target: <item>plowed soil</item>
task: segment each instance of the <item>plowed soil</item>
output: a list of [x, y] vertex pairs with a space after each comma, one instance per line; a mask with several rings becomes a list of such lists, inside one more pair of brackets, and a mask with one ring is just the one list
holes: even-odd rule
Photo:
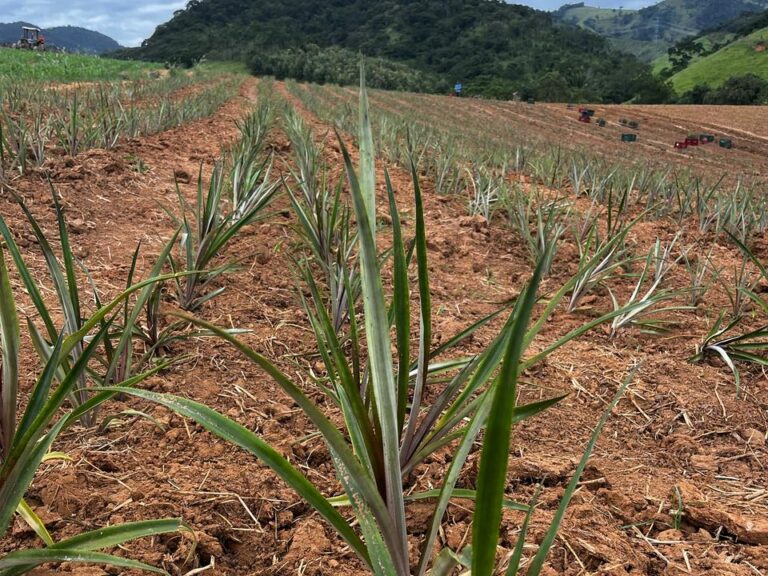
[[[516, 145], [541, 142], [603, 158], [609, 163], [650, 166], [662, 171], [677, 171], [684, 169], [698, 175], [717, 179], [725, 173], [730, 181], [739, 180], [764, 184], [768, 173], [768, 110], [765, 106], [607, 105], [584, 105], [594, 111], [593, 122], [586, 124], [578, 121], [579, 113], [577, 105], [542, 103], [535, 104], [388, 92], [374, 92], [373, 101], [387, 111], [410, 114], [417, 119], [427, 119], [459, 129], [479, 130], [493, 139], [501, 129], [508, 128], [518, 135], [515, 139], [506, 138], [506, 143], [512, 150]], [[687, 135], [712, 134], [715, 142], [681, 150], [674, 147], [675, 142], [684, 141]], [[621, 142], [621, 134], [636, 134], [637, 142]], [[354, 91], [346, 89], [339, 93], [354, 104]], [[734, 148], [724, 149], [719, 146], [719, 139], [730, 139]], [[638, 122], [637, 129], [629, 128], [622, 120]], [[607, 124], [601, 128], [596, 121], [602, 118]]]
[[[635, 380], [608, 422], [544, 570], [547, 575], [758, 575], [768, 573], [767, 382], [764, 374], [748, 368], [743, 371], [743, 395], [737, 399], [731, 373], [719, 362], [692, 364], [688, 360], [728, 299], [716, 284], [697, 310], [670, 314], [677, 323], [669, 334], [655, 337], [630, 327], [613, 339], [600, 327], [574, 341], [524, 375], [521, 402], [567, 393], [567, 398], [544, 415], [523, 423], [514, 431], [508, 476], [508, 497], [526, 502], [539, 482], [544, 486], [525, 555], [533, 555], [596, 422], [630, 368], [640, 364]], [[195, 531], [199, 541], [190, 559], [191, 539], [176, 535], [131, 543], [115, 553], [162, 566], [175, 575], [211, 565], [205, 573], [226, 575], [289, 574], [358, 576], [366, 573], [361, 563], [325, 523], [264, 465], [160, 407], [129, 399], [108, 404], [104, 412], [118, 415], [105, 430], [69, 429], [54, 446], [72, 459], [43, 464], [26, 498], [58, 539], [102, 526], [132, 520], [181, 516]], [[154, 136], [128, 141], [109, 151], [93, 150], [72, 159], [55, 158], [41, 170], [11, 183], [52, 234], [56, 223], [46, 180], [49, 176], [65, 207], [75, 249], [107, 299], [124, 285], [136, 243], [142, 242], [141, 270], [146, 271], [175, 228], [162, 207], [176, 207], [175, 179], [186, 198], [193, 200], [199, 168], [206, 175], [223, 147], [237, 135], [234, 123], [255, 101], [255, 80], [248, 80], [239, 97], [211, 117]], [[305, 369], [317, 362], [312, 333], [298, 298], [289, 262], [295, 236], [289, 205], [282, 197], [269, 219], [246, 229], [221, 258], [240, 260], [240, 271], [222, 278], [227, 291], [202, 309], [199, 315], [218, 325], [250, 329], [242, 339], [308, 387]], [[444, 340], [518, 294], [532, 269], [521, 241], [504, 223], [467, 217], [465, 199], [439, 197], [429, 181], [424, 184], [436, 342]], [[340, 493], [327, 450], [297, 406], [267, 377], [228, 345], [211, 338], [180, 343], [171, 353], [188, 357], [144, 384], [149, 389], [182, 395], [205, 403], [252, 429], [283, 453], [328, 495]], [[692, 131], [698, 114], [717, 116], [738, 148], [729, 152], [712, 146], [689, 154], [695, 161], [728, 169], [730, 174], [763, 170], [768, 140], [763, 116], [753, 124], [731, 109], [633, 107], [642, 134], [654, 132], [635, 148], [669, 157], [672, 137]], [[599, 291], [576, 313], [557, 310], [533, 346], [536, 351], [610, 306], [609, 294]], [[535, 114], [543, 135], [562, 132], [556, 113], [565, 121], [576, 114], [561, 107], [506, 104], [471, 103], [503, 118]], [[0, 207], [38, 278], [47, 278], [42, 258], [19, 208], [3, 193]], [[439, 545], [457, 549], [470, 539], [472, 503], [460, 502], [450, 508]], [[541, 287], [544, 294], [555, 292], [577, 269], [578, 249], [569, 238], [559, 249], [552, 274]], [[413, 235], [413, 188], [407, 172], [389, 165], [408, 238]], [[640, 223], [631, 237], [642, 254], [657, 237], [668, 242], [680, 228], [675, 222], [655, 221]], [[591, 136], [595, 149], [610, 157], [620, 128], [580, 125], [574, 121], [565, 132]], [[451, 451], [447, 447], [418, 469], [409, 481], [420, 487], [439, 486]], [[294, 102], [312, 125], [334, 174], [340, 174], [340, 150], [324, 124]], [[522, 517], [505, 511], [498, 558], [510, 556]], [[40, 546], [34, 534], [17, 520], [0, 551]], [[430, 504], [409, 505], [409, 524], [415, 551], [429, 518]], [[277, 166], [287, 174], [291, 145], [278, 126], [269, 137]], [[116, 574], [119, 570], [65, 565], [37, 570], [36, 574]], [[477, 334], [458, 354], [481, 351], [499, 329], [502, 319]], [[724, 243], [713, 250], [715, 263], [729, 271], [740, 260], [738, 252]], [[693, 222], [682, 227], [683, 245], [708, 245]], [[479, 451], [472, 453], [459, 485], [472, 488], [476, 477]], [[38, 367], [27, 341], [24, 390], [31, 388]], [[671, 287], [684, 287], [689, 280], [681, 262], [672, 274]], [[633, 288], [631, 278], [613, 287], [618, 298], [626, 298]], [[378, 183], [381, 218], [386, 221], [382, 162]], [[123, 412], [129, 408], [151, 414], [158, 423]], [[32, 313], [17, 283], [22, 313]], [[623, 109], [607, 109], [605, 114], [628, 115]], [[447, 109], [458, 104], [446, 98], [439, 101]], [[293, 101], [279, 83], [278, 94]], [[139, 158], [149, 171], [137, 171]]]

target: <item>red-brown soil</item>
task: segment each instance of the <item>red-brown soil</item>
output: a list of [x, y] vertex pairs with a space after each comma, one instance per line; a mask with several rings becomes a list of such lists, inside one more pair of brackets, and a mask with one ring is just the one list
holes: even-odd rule
[[[727, 300], [716, 285], [696, 312], [677, 313], [675, 330], [666, 336], [645, 335], [630, 327], [612, 340], [602, 328], [579, 338], [524, 375], [521, 402], [568, 392], [560, 405], [514, 430], [508, 477], [508, 497], [526, 502], [539, 482], [545, 486], [529, 537], [528, 556], [543, 534], [596, 422], [630, 368], [641, 363], [634, 383], [608, 422], [550, 555], [546, 575], [751, 575], [768, 573], [768, 489], [765, 478], [768, 382], [758, 370], [743, 370], [744, 397], [736, 398], [731, 373], [719, 363], [693, 365], [687, 361]], [[54, 446], [73, 460], [44, 463], [26, 497], [58, 539], [111, 523], [162, 517], [181, 517], [194, 528], [199, 540], [192, 562], [185, 562], [192, 541], [177, 535], [131, 543], [118, 553], [164, 567], [176, 575], [216, 562], [209, 575], [317, 574], [349, 576], [366, 574], [362, 564], [325, 523], [263, 464], [162, 408], [129, 399], [107, 405], [107, 414], [134, 407], [156, 417], [163, 429], [143, 418], [122, 415], [105, 431], [69, 429]], [[183, 194], [192, 200], [198, 168], [206, 175], [223, 146], [237, 134], [233, 123], [255, 100], [255, 81], [248, 81], [240, 97], [210, 117], [154, 136], [124, 142], [111, 151], [94, 150], [72, 159], [55, 159], [44, 170], [13, 182], [47, 230], [54, 231], [54, 217], [45, 176], [50, 176], [64, 203], [76, 251], [108, 298], [124, 284], [136, 244], [142, 240], [141, 270], [147, 269], [174, 228], [161, 206], [176, 208], [175, 175]], [[467, 218], [465, 199], [437, 197], [431, 182], [424, 182], [436, 342], [445, 339], [518, 293], [532, 270], [521, 241], [503, 222]], [[222, 279], [227, 291], [200, 312], [215, 324], [251, 329], [242, 339], [308, 387], [303, 369], [316, 360], [312, 333], [298, 299], [288, 259], [294, 237], [287, 201], [280, 199], [271, 218], [246, 230], [224, 255], [241, 261], [241, 270]], [[145, 383], [146, 388], [182, 395], [206, 403], [246, 426], [274, 445], [328, 495], [340, 492], [327, 450], [306, 418], [270, 379], [227, 345], [211, 338], [182, 343], [172, 352], [190, 357]], [[580, 313], [558, 309], [532, 347], [537, 350], [611, 305], [608, 293], [598, 292]], [[744, 169], [737, 157], [758, 163], [759, 154], [747, 155], [745, 142], [765, 145], [766, 130], [745, 120], [739, 129], [762, 135], [735, 137], [738, 149], [728, 153], [710, 146], [700, 154], [736, 171]], [[44, 264], [18, 207], [3, 194], [0, 211], [12, 227], [37, 278], [46, 278]], [[554, 106], [534, 106], [521, 112], [516, 104], [470, 103], [497, 116], [540, 115], [542, 129], [560, 132], [559, 123], [542, 119], [560, 113], [564, 124], [574, 116]], [[471, 504], [463, 502], [450, 507], [440, 544], [457, 548], [470, 539]], [[579, 251], [567, 235], [542, 293], [554, 292], [576, 269]], [[644, 108], [625, 114], [661, 130], [671, 116], [686, 134], [694, 126], [687, 110]], [[659, 237], [668, 242], [679, 229], [678, 224], [664, 220], [640, 223], [631, 237], [641, 251]], [[389, 165], [408, 237], [413, 233], [412, 187], [407, 172]], [[439, 486], [451, 451], [445, 448], [417, 470], [411, 482], [419, 486]], [[499, 557], [508, 558], [520, 528], [520, 514], [505, 512]], [[340, 153], [324, 124], [299, 106], [325, 143], [325, 158], [339, 173]], [[40, 545], [33, 533], [18, 520], [0, 551]], [[417, 545], [431, 511], [426, 503], [408, 507], [413, 545]], [[607, 155], [616, 144], [597, 127], [574, 122], [565, 132], [591, 135]], [[269, 139], [280, 168], [291, 163], [289, 140], [277, 129]], [[38, 570], [36, 574], [120, 574], [120, 570], [67, 566]], [[490, 342], [500, 320], [476, 336], [459, 353], [477, 352]], [[717, 265], [732, 267], [739, 260], [737, 251], [723, 243], [713, 252]], [[459, 484], [473, 486], [479, 455], [472, 453]], [[706, 243], [692, 222], [682, 227], [683, 244]], [[667, 136], [642, 145], [667, 156], [674, 129]], [[31, 387], [38, 365], [28, 349], [23, 388]], [[672, 275], [672, 286], [686, 286], [686, 271], [680, 263]], [[633, 284], [630, 279], [613, 287], [619, 298], [628, 296]], [[150, 169], [143, 174], [133, 170], [137, 157]], [[383, 208], [385, 199], [380, 170], [378, 190]], [[441, 98], [446, 110], [459, 104]], [[723, 110], [728, 127], [738, 126]], [[280, 85], [278, 94], [292, 100]], [[22, 298], [22, 313], [31, 310]]]
[[[541, 142], [605, 159], [609, 163], [650, 166], [662, 171], [678, 171], [685, 169], [700, 176], [718, 178], [724, 173], [747, 182], [765, 183], [768, 172], [768, 110], [765, 106], [607, 105], [585, 105], [595, 111], [592, 124], [578, 122], [578, 105], [539, 103], [532, 105], [525, 103], [375, 91], [372, 97], [373, 104], [385, 110], [411, 114], [413, 118], [451, 127], [460, 136], [462, 129], [478, 131], [492, 141], [502, 141], [513, 151], [515, 146]], [[679, 150], [674, 148], [675, 141], [685, 140], [687, 135], [713, 134], [715, 143]], [[632, 143], [620, 142], [622, 133], [635, 133], [638, 141]], [[338, 91], [346, 101], [354, 102], [353, 90], [347, 89]], [[732, 139], [733, 149], [719, 148], [718, 141], [722, 138]], [[622, 124], [621, 119], [638, 122], [638, 129], [632, 129]], [[595, 121], [600, 118], [606, 119], [606, 127], [599, 127]]]

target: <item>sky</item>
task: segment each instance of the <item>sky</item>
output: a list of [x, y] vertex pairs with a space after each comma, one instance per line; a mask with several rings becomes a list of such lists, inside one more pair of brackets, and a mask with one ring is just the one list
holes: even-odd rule
[[155, 27], [171, 18], [174, 11], [183, 8], [187, 4], [186, 0], [0, 0], [0, 22], [27, 21], [43, 28], [66, 25], [79, 26], [100, 32], [113, 38], [125, 46], [137, 46], [154, 32]]
[[[125, 46], [136, 46], [153, 33], [156, 26], [170, 19], [174, 11], [183, 8], [186, 4], [186, 0], [0, 0], [0, 22], [11, 22], [23, 20], [44, 28], [65, 25], [78, 26], [98, 31], [113, 38]], [[655, 3], [660, 0], [587, 0], [585, 4], [607, 8], [617, 8], [622, 7], [626, 9], [641, 8]], [[515, 0], [514, 3], [520, 3], [544, 10], [558, 9], [563, 3], [573, 3], [578, 0]]]

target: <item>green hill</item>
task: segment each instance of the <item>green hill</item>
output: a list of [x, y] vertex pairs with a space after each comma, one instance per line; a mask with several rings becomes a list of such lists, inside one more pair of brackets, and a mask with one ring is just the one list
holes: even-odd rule
[[678, 43], [664, 54], [653, 61], [652, 66], [653, 72], [665, 79], [670, 78], [688, 66], [704, 57], [717, 51], [739, 38], [732, 32], [719, 31], [706, 33], [699, 36], [688, 38]]
[[714, 53], [693, 61], [683, 70], [672, 76], [670, 80], [676, 92], [682, 94], [692, 89], [698, 85], [707, 85], [714, 89], [721, 86], [732, 77], [753, 74], [768, 80], [768, 28], [763, 28], [732, 42]]
[[554, 13], [559, 21], [576, 25], [609, 38], [614, 47], [631, 52], [646, 61], [652, 61], [664, 55], [668, 49], [686, 37], [694, 36], [705, 30], [710, 29], [747, 13], [755, 13], [768, 8], [768, 0], [666, 0], [640, 10], [602, 9], [591, 7], [583, 3], [566, 5]]
[[[707, 86], [710, 92], [716, 91], [731, 79], [752, 75], [758, 78], [750, 82], [755, 84], [762, 78], [768, 81], [766, 50], [766, 31], [768, 31], [768, 10], [753, 14], [746, 14], [704, 31], [696, 36], [687, 38], [679, 42], [663, 56], [654, 61], [653, 70], [660, 78], [669, 80], [676, 92], [682, 95], [697, 87], [700, 96], [704, 95], [702, 87]], [[732, 92], [733, 85], [727, 91]]]
[[112, 38], [99, 32], [75, 26], [61, 26], [49, 28], [44, 30], [47, 39], [54, 45], [66, 49], [67, 51], [88, 54], [102, 54], [116, 50], [121, 48], [120, 44]]
[[[193, 0], [158, 29], [139, 49], [127, 51], [124, 55], [152, 60], [173, 61], [187, 64], [205, 56], [210, 59], [238, 59], [247, 61], [254, 72], [336, 83], [346, 77], [357, 52], [389, 62], [390, 73], [419, 79], [422, 73], [444, 88], [461, 80], [467, 93], [506, 98], [515, 94], [549, 100], [583, 100], [621, 102], [638, 96], [646, 100], [658, 100], [665, 89], [652, 77], [649, 68], [631, 56], [614, 51], [603, 37], [578, 28], [556, 24], [552, 14], [495, 0], [265, 0], [257, 2], [246, 0]], [[436, 84], [427, 79], [421, 89], [432, 89]]]

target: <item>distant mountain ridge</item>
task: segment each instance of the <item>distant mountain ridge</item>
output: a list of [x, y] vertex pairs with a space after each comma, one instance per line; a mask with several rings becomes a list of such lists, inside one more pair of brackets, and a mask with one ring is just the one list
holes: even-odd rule
[[649, 62], [666, 53], [669, 48], [685, 38], [699, 34], [703, 30], [710, 29], [747, 13], [756, 13], [768, 8], [768, 0], [665, 0], [654, 5], [638, 10], [604, 9], [591, 7], [586, 3], [568, 4], [553, 13], [556, 19], [562, 22], [575, 25], [599, 34], [609, 39], [614, 47], [632, 53]]
[[[59, 26], [48, 28], [41, 28], [47, 44], [65, 49], [70, 52], [75, 52], [89, 54], [101, 54], [120, 49], [121, 45], [110, 37], [96, 31], [74, 26]], [[11, 43], [19, 40], [22, 26], [40, 27], [34, 24], [19, 21], [11, 23], [0, 23], [0, 43]]]

